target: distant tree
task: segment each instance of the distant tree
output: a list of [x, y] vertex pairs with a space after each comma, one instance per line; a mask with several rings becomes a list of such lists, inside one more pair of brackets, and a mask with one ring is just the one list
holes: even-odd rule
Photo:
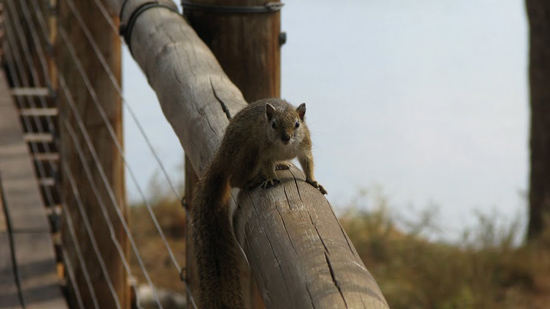
[[528, 241], [538, 239], [544, 232], [550, 232], [550, 0], [526, 0], [526, 6], [530, 29], [529, 71], [531, 119], [530, 134], [530, 177], [529, 200], [529, 219], [527, 237]]

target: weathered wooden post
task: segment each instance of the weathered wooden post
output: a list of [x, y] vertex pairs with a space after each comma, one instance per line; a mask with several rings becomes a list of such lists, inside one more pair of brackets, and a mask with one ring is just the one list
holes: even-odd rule
[[[387, 304], [373, 278], [363, 264], [324, 196], [304, 181], [303, 173], [294, 168], [283, 173], [281, 185], [268, 190], [255, 189], [251, 191], [233, 192], [234, 201], [237, 205], [233, 220], [235, 234], [246, 255], [267, 307], [274, 308], [299, 308], [312, 307], [335, 308], [388, 308]], [[247, 104], [242, 94], [227, 76], [207, 46], [197, 36], [195, 32], [174, 10], [174, 4], [168, 0], [110, 0], [112, 11], [119, 12], [125, 2], [120, 21], [126, 25], [126, 36], [134, 58], [147, 76], [150, 84], [156, 92], [165, 115], [178, 136], [194, 170], [200, 175], [219, 144], [225, 128], [229, 121], [228, 116], [233, 115]]]
[[[100, 308], [116, 308], [119, 301], [121, 308], [130, 308], [128, 279], [121, 258], [114, 244], [97, 200], [102, 199], [106, 205], [115, 231], [115, 235], [128, 259], [128, 241], [116, 212], [117, 206], [127, 219], [127, 211], [124, 178], [124, 171], [121, 158], [104, 122], [95, 105], [98, 101], [104, 109], [121, 145], [122, 143], [122, 112], [121, 99], [82, 30], [70, 6], [73, 2], [91, 32], [101, 52], [119, 83], [121, 79], [121, 43], [119, 37], [105, 21], [94, 1], [82, 0], [58, 1], [59, 29], [56, 46], [56, 52], [59, 76], [67, 83], [70, 93], [61, 88], [59, 92], [60, 127], [62, 141], [61, 158], [69, 168], [78, 186], [80, 198], [93, 228], [93, 232], [118, 299], [112, 295], [88, 236], [74, 195], [65, 170], [63, 174], [63, 200], [71, 210], [71, 215], [93, 285], [93, 289]], [[77, 111], [83, 121], [103, 168], [118, 205], [113, 205], [94, 160], [89, 152], [68, 99], [69, 95], [75, 101]], [[86, 307], [92, 307], [93, 302], [81, 269], [76, 257], [72, 241], [65, 228], [63, 235], [63, 239], [75, 270], [78, 287], [82, 295]], [[84, 148], [85, 164], [91, 171], [100, 194], [97, 197], [92, 189], [77, 151], [78, 146]], [[97, 96], [96, 103], [87, 86], [70, 49], [70, 45], [74, 46], [75, 52], [80, 60], [86, 74], [94, 88]], [[77, 144], [73, 143], [66, 121], [73, 127], [78, 140]]]
[[213, 53], [223, 69], [230, 79], [241, 91], [245, 99], [250, 102], [265, 98], [280, 96], [280, 16], [281, 3], [271, 2], [268, 7], [265, 0], [199, 0], [191, 1], [183, 0], [184, 14], [189, 23]]
[[[251, 102], [263, 98], [280, 97], [280, 5], [273, 3], [270, 7], [266, 7], [263, 0], [246, 1], [238, 0], [198, 0], [191, 2], [183, 0], [182, 4], [185, 17], [203, 41], [210, 49], [231, 81], [240, 89], [246, 101]], [[263, 302], [248, 268], [243, 261], [241, 282], [243, 286], [243, 291], [248, 307], [255, 308], [263, 307]], [[188, 252], [187, 259], [193, 259], [191, 246], [191, 242], [187, 242]], [[191, 287], [199, 286], [192, 274], [189, 278]]]

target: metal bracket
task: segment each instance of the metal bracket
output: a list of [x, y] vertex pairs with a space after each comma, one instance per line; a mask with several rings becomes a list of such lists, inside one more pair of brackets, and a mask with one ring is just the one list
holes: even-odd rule
[[[157, 1], [151, 1], [143, 4], [136, 8], [131, 14], [129, 19], [127, 23], [121, 23], [119, 30], [119, 34], [124, 37], [124, 39], [131, 53], [132, 52], [131, 45], [131, 34], [136, 21], [139, 16], [143, 13], [149, 9], [156, 8], [165, 8], [178, 14], [180, 13], [175, 8], [165, 4], [162, 4]], [[121, 7], [120, 16], [122, 17], [124, 11], [125, 5], [130, 1], [125, 0]]]

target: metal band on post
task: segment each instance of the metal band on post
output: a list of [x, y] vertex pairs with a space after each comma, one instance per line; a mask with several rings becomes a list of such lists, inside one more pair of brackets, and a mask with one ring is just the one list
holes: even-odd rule
[[234, 6], [212, 5], [201, 4], [193, 3], [183, 0], [182, 0], [181, 4], [184, 10], [191, 10], [202, 11], [211, 13], [226, 14], [240, 14], [263, 13], [270, 13], [280, 11], [284, 4], [285, 3], [279, 2], [269, 2], [263, 6]]
[[[131, 53], [132, 53], [131, 44], [131, 34], [135, 23], [140, 15], [149, 9], [160, 7], [165, 8], [178, 14], [180, 13], [174, 8], [164, 4], [158, 3], [157, 1], [148, 2], [143, 4], [134, 10], [130, 16], [127, 23], [121, 24], [119, 30], [119, 34], [124, 37], [124, 39]], [[125, 6], [129, 1], [127, 0], [122, 4], [120, 14], [121, 18], [125, 7]]]

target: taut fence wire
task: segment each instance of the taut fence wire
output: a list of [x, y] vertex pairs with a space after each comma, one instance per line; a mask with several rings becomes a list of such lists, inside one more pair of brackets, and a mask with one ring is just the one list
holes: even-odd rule
[[[162, 309], [164, 304], [158, 280], [144, 257], [147, 249], [138, 242], [130, 227], [125, 189], [125, 171], [136, 188], [157, 241], [161, 246], [171, 278], [182, 281], [187, 295], [187, 307], [197, 308], [193, 295], [199, 289], [191, 242], [185, 242], [187, 259], [178, 258], [159, 220], [151, 199], [139, 183], [135, 167], [131, 165], [122, 140], [122, 114], [125, 109], [137, 128], [137, 134], [146, 145], [175, 201], [180, 201], [180, 190], [173, 182], [132, 106], [124, 97], [121, 86], [120, 55], [122, 43], [118, 34], [119, 18], [129, 26], [125, 28], [134, 59], [148, 77], [149, 84], [156, 93], [165, 116], [186, 152], [186, 195], [192, 196], [192, 186], [216, 150], [230, 117], [246, 106], [248, 100], [280, 96], [280, 2], [275, 10], [259, 13], [218, 14], [214, 12], [186, 11], [184, 20], [171, 0], [52, 0], [34, 1], [0, 0], [4, 7], [4, 64], [34, 159], [36, 174], [49, 215], [70, 306], [81, 308], [129, 308], [131, 303], [140, 309], [144, 302], [137, 294], [135, 300], [130, 300], [129, 280], [141, 276], [151, 291], [153, 304]], [[387, 304], [375, 280], [364, 265], [325, 197], [305, 181], [303, 173], [294, 167], [287, 171], [280, 171], [281, 184], [268, 190], [232, 190], [231, 228], [249, 266], [242, 268], [243, 293], [249, 306], [280, 308], [322, 307], [327, 308], [356, 307], [387, 308]], [[207, 0], [200, 7], [216, 10]], [[265, 5], [258, 0], [246, 2], [253, 6]], [[242, 72], [255, 72], [253, 79]]]
[[[52, 28], [49, 18], [55, 15], [55, 2], [48, 2], [46, 9], [37, 1], [4, 0], [5, 63], [14, 89], [45, 88], [50, 96], [16, 96], [19, 109], [52, 109], [52, 104], [48, 100], [55, 102], [60, 95], [69, 103], [69, 110], [58, 111], [57, 115], [67, 114], [76, 119], [76, 128], [64, 117], [58, 117], [56, 125], [54, 117], [43, 117], [37, 112], [22, 113], [21, 119], [26, 132], [53, 135], [55, 144], [59, 144], [59, 128], [65, 128], [77, 154], [96, 199], [98, 208], [103, 215], [103, 226], [109, 230], [111, 239], [118, 253], [126, 273], [130, 279], [134, 275], [129, 263], [129, 257], [125, 253], [114, 231], [113, 221], [118, 220], [122, 226], [140, 270], [152, 291], [153, 297], [158, 307], [162, 308], [156, 285], [149, 274], [126, 218], [120, 210], [120, 203], [112, 189], [86, 127], [77, 110], [78, 101], [67, 83], [68, 76], [57, 70], [52, 75], [52, 66], [48, 64], [55, 61], [55, 47], [62, 45], [68, 50], [73, 64], [78, 70], [80, 78], [99, 113], [101, 121], [106, 128], [133, 183], [166, 250], [174, 267], [173, 273], [175, 280], [180, 280], [181, 267], [164, 233], [147, 195], [139, 183], [136, 174], [127, 157], [107, 114], [99, 101], [97, 93], [101, 91], [90, 80], [82, 62], [83, 57], [93, 57], [97, 58], [123, 104], [153, 156], [165, 182], [169, 185], [175, 201], [179, 201], [181, 197], [161, 160], [129, 102], [124, 97], [120, 84], [100, 49], [92, 32], [82, 18], [82, 14], [73, 0], [59, 0], [59, 4], [64, 1], [77, 23], [70, 27], [78, 27], [84, 32], [87, 42], [93, 47], [86, 55], [78, 54], [67, 34], [68, 26], [58, 23]], [[106, 265], [109, 261], [105, 261], [93, 231], [102, 226], [93, 226], [84, 207], [84, 203], [71, 166], [61, 158], [60, 162], [50, 156], [36, 162], [36, 169], [38, 178], [47, 178], [50, 174], [56, 180], [55, 184], [44, 188], [44, 199], [49, 207], [56, 207], [64, 214], [66, 229], [75, 251], [76, 260], [85, 282], [86, 286], [78, 286], [75, 277], [75, 269], [65, 245], [61, 244], [61, 257], [64, 262], [68, 281], [75, 293], [77, 305], [81, 308], [86, 307], [81, 297], [83, 288], [90, 297], [94, 308], [100, 308], [99, 302], [72, 218], [78, 213], [84, 225], [89, 243], [100, 266], [102, 276], [118, 309], [122, 307]], [[62, 201], [58, 202], [55, 197], [62, 189], [59, 183], [60, 178], [67, 180], [78, 207], [72, 209]], [[114, 33], [118, 32], [118, 21], [108, 11], [101, 0], [92, 1], [104, 17], [103, 23], [107, 23]], [[30, 143], [31, 151], [38, 154], [42, 148], [46, 153], [55, 153], [50, 143], [44, 140], [37, 143]], [[100, 182], [92, 176], [92, 168], [101, 176]], [[117, 215], [115, 219], [109, 215], [108, 207], [114, 209]], [[100, 190], [107, 190], [108, 201], [101, 195]], [[52, 31], [57, 35], [57, 42], [52, 41]], [[92, 162], [86, 159], [85, 153], [92, 155]], [[192, 297], [188, 306], [196, 307]], [[182, 278], [188, 293], [192, 295], [183, 277]]]

